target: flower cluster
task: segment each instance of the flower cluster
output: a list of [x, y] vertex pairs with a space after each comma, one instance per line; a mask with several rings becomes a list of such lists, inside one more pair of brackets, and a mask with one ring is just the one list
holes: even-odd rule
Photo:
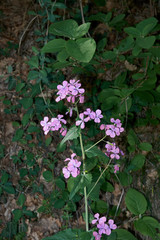
[[114, 120], [116, 119], [112, 118], [110, 120], [112, 124], [107, 125], [103, 124], [100, 126], [100, 129], [103, 130], [105, 129], [106, 135], [111, 137], [112, 138], [116, 137], [114, 136], [119, 136], [122, 131], [123, 133], [124, 129], [122, 126], [122, 124], [120, 120], [118, 119]]
[[56, 131], [60, 130], [61, 135], [64, 136], [66, 135], [67, 131], [67, 129], [63, 127], [62, 128], [62, 123], [65, 124], [66, 124], [66, 120], [64, 118], [63, 120], [63, 115], [58, 115], [57, 118], [52, 118], [50, 122], [48, 117], [44, 117], [43, 121], [40, 122], [40, 124], [43, 128], [44, 134], [47, 135], [49, 131]]
[[81, 129], [84, 129], [85, 125], [85, 122], [87, 122], [91, 120], [94, 120], [95, 123], [100, 123], [101, 120], [99, 119], [103, 118], [103, 115], [101, 114], [101, 110], [97, 109], [95, 112], [93, 111], [89, 108], [87, 108], [85, 112], [84, 110], [84, 112], [79, 114], [79, 118], [81, 119], [76, 121], [76, 126], [79, 126], [80, 124]]
[[113, 230], [117, 228], [116, 224], [114, 224], [114, 220], [110, 219], [106, 224], [107, 219], [106, 221], [106, 217], [103, 217], [99, 218], [99, 213], [97, 213], [94, 215], [95, 219], [93, 221], [92, 219], [92, 224], [96, 224], [97, 223], [98, 232], [95, 232], [94, 230], [93, 235], [95, 238], [95, 240], [100, 240], [102, 236], [102, 234], [109, 235], [111, 234], [111, 230]]
[[65, 81], [62, 82], [62, 85], [58, 85], [57, 87], [58, 91], [57, 93], [58, 97], [56, 98], [56, 102], [60, 102], [59, 101], [66, 98], [68, 102], [70, 102], [75, 103], [76, 99], [76, 97], [80, 97], [79, 98], [80, 103], [83, 103], [84, 101], [84, 96], [81, 94], [84, 94], [85, 90], [82, 88], [80, 88], [81, 86], [80, 80], [77, 80], [77, 81], [74, 79], [70, 80], [69, 82]]
[[80, 174], [80, 168], [79, 168], [81, 164], [81, 162], [76, 159], [73, 158], [77, 155], [74, 152], [71, 156], [71, 158], [66, 158], [65, 161], [69, 161], [67, 165], [67, 166], [64, 167], [62, 171], [64, 175], [64, 176], [66, 179], [70, 177], [71, 174], [74, 177], [78, 177], [76, 176]]
[[119, 147], [117, 147], [115, 143], [110, 144], [112, 143], [107, 143], [105, 146], [105, 147], [107, 150], [107, 152], [105, 154], [112, 159], [118, 159], [116, 160], [120, 159], [120, 154], [123, 155], [124, 155], [123, 151], [120, 150]]

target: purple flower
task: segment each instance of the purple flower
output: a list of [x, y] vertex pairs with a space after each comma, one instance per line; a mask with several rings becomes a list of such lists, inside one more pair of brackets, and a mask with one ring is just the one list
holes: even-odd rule
[[115, 126], [113, 125], [106, 125], [106, 135], [112, 137], [110, 138], [114, 138], [116, 136], [115, 131]]
[[100, 235], [96, 232], [94, 230], [93, 235], [95, 238], [95, 240], [100, 240], [101, 239], [101, 235]]
[[114, 173], [118, 173], [116, 172], [119, 171], [119, 165], [117, 164], [115, 165], [114, 166]]
[[65, 119], [61, 119], [63, 118], [63, 115], [58, 115], [57, 117], [59, 121], [65, 124], [67, 123]]
[[70, 172], [67, 168], [68, 167], [64, 167], [62, 170], [63, 173], [65, 178], [67, 178], [65, 179], [69, 178], [71, 173]]
[[69, 107], [68, 111], [66, 112], [66, 116], [68, 113], [71, 118], [73, 114], [73, 108], [71, 107]]
[[61, 127], [62, 126], [60, 122], [57, 118], [52, 118], [50, 122], [50, 130], [53, 131], [58, 131]]
[[98, 220], [99, 222], [99, 213], [97, 213], [94, 215], [95, 219], [93, 221], [92, 219], [92, 224], [95, 224]]
[[105, 233], [106, 235], [110, 235], [111, 234], [111, 230], [109, 226], [106, 224], [105, 225]]
[[117, 229], [117, 225], [115, 223], [114, 225], [114, 220], [110, 219], [108, 222], [110, 229], [114, 229], [112, 230]]
[[101, 235], [100, 235], [96, 232], [94, 230], [93, 235], [95, 238], [95, 240], [100, 240], [101, 239]]
[[74, 153], [71, 155], [71, 158], [67, 158], [63, 161], [69, 161], [67, 166], [63, 168], [63, 173], [65, 178], [69, 178], [71, 174], [73, 177], [78, 177], [76, 176], [80, 174], [80, 168], [79, 168], [81, 164], [81, 162], [76, 159], [73, 158], [77, 155]]
[[87, 108], [85, 112], [84, 110], [84, 115], [89, 116], [86, 118], [87, 120], [88, 121], [95, 118], [95, 113], [89, 108]]
[[100, 123], [100, 119], [104, 117], [103, 116], [101, 113], [101, 110], [97, 109], [95, 113], [94, 114], [94, 122], [96, 123]]
[[81, 129], [84, 129], [85, 127], [85, 122], [89, 121], [86, 119], [84, 119], [84, 114], [82, 113], [78, 115], [80, 116], [78, 117], [82, 120], [77, 120], [76, 122], [76, 126], [79, 126], [80, 124]]

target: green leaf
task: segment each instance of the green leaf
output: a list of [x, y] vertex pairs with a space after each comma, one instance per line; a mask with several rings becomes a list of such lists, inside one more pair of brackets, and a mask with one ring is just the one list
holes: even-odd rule
[[143, 37], [138, 37], [136, 40], [136, 44], [140, 47], [146, 49], [148, 49], [152, 47], [156, 39], [155, 36], [148, 36], [150, 37], [141, 38]]
[[5, 171], [2, 175], [1, 180], [1, 184], [3, 184], [7, 183], [9, 176]]
[[78, 133], [78, 129], [75, 125], [74, 127], [70, 128], [70, 130], [68, 131], [66, 135], [61, 142], [59, 146], [60, 149], [66, 141], [75, 139], [79, 136]]
[[66, 62], [66, 60], [69, 56], [68, 51], [67, 53], [66, 49], [62, 49], [58, 54], [57, 56], [57, 60], [61, 62]]
[[[85, 146], [85, 152], [87, 157], [90, 158], [94, 157], [99, 156], [107, 158], [105, 154], [99, 149], [98, 150], [97, 146], [92, 147], [92, 144], [87, 144], [87, 146]], [[90, 149], [88, 148], [93, 147]], [[88, 149], [90, 150], [87, 150]]]
[[116, 240], [136, 240], [138, 239], [134, 237], [131, 233], [126, 230], [122, 229], [117, 229], [113, 231], [116, 232], [117, 236]]
[[73, 186], [70, 193], [69, 200], [71, 200], [74, 196], [81, 188], [82, 187], [83, 187], [84, 176], [82, 176], [79, 175], [75, 178], [69, 178], [72, 179], [72, 186]]
[[7, 183], [4, 185], [2, 185], [3, 190], [8, 193], [11, 194], [15, 194], [15, 189], [10, 185], [12, 184]]
[[39, 76], [39, 72], [37, 71], [30, 71], [28, 74], [28, 80], [33, 80], [38, 78]]
[[131, 184], [132, 182], [132, 176], [129, 174], [125, 172], [119, 172], [118, 177], [120, 181], [120, 182], [122, 185], [123, 186], [127, 186]]
[[65, 203], [66, 202], [62, 199], [59, 199], [55, 201], [54, 205], [53, 205], [55, 209], [60, 209], [64, 207]]
[[136, 221], [134, 221], [134, 225], [136, 230], [143, 234], [145, 236], [149, 236], [153, 238], [153, 239], [157, 239], [156, 236], [156, 228], [159, 228], [159, 224], [157, 220], [151, 217], [147, 216], [145, 217], [143, 217], [143, 218]]
[[89, 62], [92, 58], [95, 52], [96, 48], [96, 44], [94, 40], [95, 39], [89, 38], [81, 38], [75, 41], [73, 40], [68, 40], [66, 43], [66, 49], [69, 55], [77, 60], [81, 62]]
[[133, 37], [140, 37], [141, 33], [139, 30], [133, 27], [126, 27], [128, 28], [124, 28], [124, 30], [125, 32]]
[[87, 158], [85, 161], [85, 165], [86, 171], [90, 171], [97, 165], [98, 159], [93, 157], [92, 156], [92, 160]]
[[26, 126], [29, 121], [29, 120], [31, 116], [31, 115], [26, 113], [26, 114], [23, 115], [22, 121], [22, 125], [25, 126]]
[[70, 239], [76, 240], [77, 238], [77, 231], [69, 229], [63, 231], [61, 231], [57, 233], [52, 236], [41, 239], [43, 240], [72, 240]]
[[103, 58], [107, 60], [112, 60], [116, 58], [117, 56], [115, 52], [111, 51], [105, 51], [102, 55]]
[[139, 144], [139, 149], [143, 150], [144, 151], [151, 151], [152, 149], [152, 145], [150, 143], [144, 142]]
[[77, 38], [79, 38], [83, 36], [88, 32], [90, 25], [90, 23], [85, 23], [79, 26], [75, 20], [70, 19], [68, 20], [61, 21], [53, 24], [49, 27], [49, 32], [55, 35], [62, 36], [74, 39]]
[[106, 192], [113, 192], [114, 190], [114, 188], [112, 184], [108, 182], [104, 182], [101, 186], [101, 189]]
[[85, 23], [81, 25], [77, 28], [75, 35], [75, 38], [79, 38], [85, 35], [88, 31], [90, 27], [90, 23]]
[[44, 179], [48, 182], [52, 181], [53, 180], [53, 176], [52, 172], [47, 170], [48, 171], [44, 171], [43, 174]]
[[14, 211], [12, 212], [14, 216], [13, 220], [14, 218], [14, 221], [18, 222], [16, 221], [20, 221], [18, 220], [22, 217], [23, 213], [22, 210], [18, 209], [14, 209], [16, 210], [12, 210]]
[[105, 202], [107, 201], [99, 200], [97, 201], [96, 201], [91, 204], [91, 208], [94, 213], [98, 213], [97, 212], [101, 214], [103, 214], [107, 213], [108, 208], [108, 204]]
[[137, 24], [136, 29], [137, 29], [141, 32], [142, 36], [145, 36], [157, 25], [158, 21], [156, 18], [152, 17], [151, 17], [149, 18], [148, 18], [144, 20]]
[[110, 21], [109, 26], [114, 26], [118, 23], [124, 19], [125, 15], [126, 14], [119, 14], [116, 16]]
[[18, 141], [23, 137], [24, 131], [23, 129], [17, 129], [15, 134], [12, 140], [14, 142]]
[[55, 180], [55, 182], [57, 186], [58, 187], [63, 190], [65, 190], [65, 183], [62, 179], [58, 178]]
[[132, 36], [128, 36], [128, 37], [121, 41], [119, 46], [118, 49], [120, 52], [125, 51], [127, 51], [133, 48], [134, 46], [134, 42], [135, 42]]
[[138, 155], [135, 155], [133, 159], [132, 159], [128, 170], [131, 170], [136, 171], [142, 168], [145, 162], [145, 156], [141, 154], [136, 154]]
[[126, 205], [130, 212], [134, 214], [135, 215], [143, 214], [146, 211], [147, 207], [147, 202], [145, 198], [141, 193], [134, 189], [130, 188], [127, 193], [125, 199], [125, 201]]
[[53, 40], [52, 40], [45, 45], [41, 50], [42, 53], [54, 53], [59, 52], [65, 48], [65, 42], [67, 42], [63, 39], [55, 39]]
[[28, 62], [29, 66], [36, 68], [40, 67], [39, 66], [39, 61], [38, 56], [32, 56], [30, 60]]
[[33, 99], [31, 98], [24, 98], [20, 100], [20, 102], [25, 110], [26, 109], [27, 109], [31, 107], [33, 103]]
[[22, 207], [24, 205], [26, 198], [25, 194], [21, 193], [23, 194], [20, 194], [19, 198], [18, 196], [17, 204]]
[[20, 92], [23, 88], [25, 85], [25, 83], [18, 83], [16, 86], [16, 92]]
[[154, 116], [160, 119], [160, 103], [159, 103], [155, 105], [154, 105], [151, 110], [152, 110], [152, 112], [153, 116]]

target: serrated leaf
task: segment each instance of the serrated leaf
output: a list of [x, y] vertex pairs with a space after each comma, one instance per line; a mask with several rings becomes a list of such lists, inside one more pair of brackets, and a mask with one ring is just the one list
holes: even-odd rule
[[70, 130], [68, 131], [66, 135], [61, 142], [59, 146], [60, 149], [66, 141], [75, 139], [79, 136], [78, 133], [78, 129], [75, 125], [74, 127], [70, 128]]
[[45, 45], [41, 50], [42, 53], [54, 53], [59, 52], [65, 48], [65, 42], [67, 42], [63, 39], [55, 39], [53, 40], [52, 40]]
[[145, 198], [142, 193], [141, 193], [136, 190], [131, 188], [132, 189], [129, 189], [126, 195], [125, 200], [126, 205], [130, 212], [134, 214], [135, 215], [143, 214], [146, 211], [147, 207], [147, 202]]

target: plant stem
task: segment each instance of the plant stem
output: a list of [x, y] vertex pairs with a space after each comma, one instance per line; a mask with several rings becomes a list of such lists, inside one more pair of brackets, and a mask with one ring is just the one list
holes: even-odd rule
[[87, 199], [91, 193], [99, 181], [102, 176], [109, 166], [112, 160], [111, 158], [109, 162], [107, 165], [100, 175], [99, 177], [90, 191], [87, 196]]
[[[86, 229], [87, 233], [89, 231], [88, 216], [88, 206], [87, 195], [87, 191], [86, 187], [84, 187], [84, 191], [85, 207], [85, 215]], [[83, 144], [82, 135], [80, 131], [79, 135], [80, 139], [80, 143], [82, 155], [83, 165], [83, 172], [84, 176], [86, 174], [85, 171], [85, 152]], [[75, 106], [77, 112], [77, 116], [79, 117], [79, 113], [78, 108], [76, 103]]]
[[[84, 192], [85, 206], [85, 215], [86, 229], [87, 233], [89, 231], [88, 220], [88, 209], [87, 194], [87, 190], [85, 186], [84, 188]], [[82, 154], [83, 166], [83, 173], [85, 176], [85, 153], [82, 139], [82, 135], [80, 132], [80, 142]]]
[[91, 149], [95, 146], [100, 142], [104, 140], [106, 138], [106, 134], [105, 136], [94, 144], [92, 146], [85, 150], [85, 152], [89, 151]]

